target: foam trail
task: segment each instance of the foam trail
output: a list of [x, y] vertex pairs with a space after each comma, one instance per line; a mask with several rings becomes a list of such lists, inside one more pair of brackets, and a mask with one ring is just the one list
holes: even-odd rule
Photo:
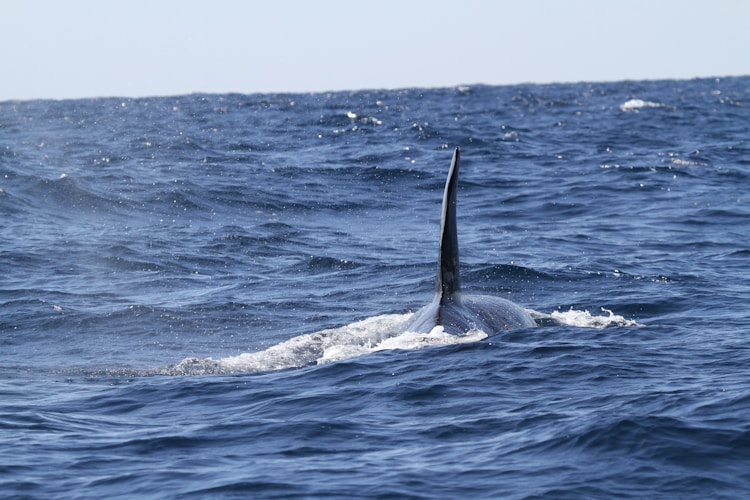
[[[295, 368], [317, 364], [326, 364], [384, 350], [409, 349], [477, 342], [489, 336], [483, 331], [473, 330], [461, 335], [447, 334], [440, 325], [428, 333], [404, 331], [413, 318], [414, 314], [391, 314], [372, 317], [340, 327], [294, 337], [262, 351], [247, 353], [218, 359], [190, 357], [165, 370], [164, 374], [177, 376], [228, 373], [244, 373]], [[565, 311], [555, 311], [549, 314], [527, 310], [538, 324], [557, 325], [567, 325], [585, 328], [603, 328], [615, 326], [641, 326], [633, 320], [629, 320], [606, 309], [601, 308], [608, 315], [592, 315], [589, 311], [571, 310]]]
[[252, 372], [294, 368], [361, 355], [370, 352], [385, 339], [402, 334], [413, 314], [392, 314], [376, 316], [340, 327], [294, 337], [262, 351], [217, 359], [207, 358], [187, 358], [168, 370], [168, 374], [177, 375], [196, 375], [214, 373], [229, 373]]
[[404, 331], [413, 318], [413, 314], [393, 314], [372, 317], [341, 327], [294, 337], [262, 351], [242, 354], [218, 359], [190, 357], [163, 372], [168, 375], [198, 375], [222, 373], [241, 373], [276, 370], [301, 367], [313, 364], [325, 364], [384, 350], [403, 349], [416, 349], [429, 346], [449, 345], [458, 343], [475, 342], [487, 337], [484, 332], [473, 330], [463, 335], [452, 335], [444, 332], [442, 327], [438, 326], [428, 333], [419, 333]]
[[487, 333], [477, 330], [473, 330], [463, 335], [454, 335], [445, 333], [442, 326], [437, 326], [429, 333], [406, 332], [383, 340], [375, 346], [362, 346], [356, 347], [341, 345], [335, 345], [325, 350], [323, 356], [317, 360], [317, 364], [323, 364], [369, 353], [385, 350], [408, 349], [418, 349], [423, 347], [447, 345], [479, 341], [487, 337]]

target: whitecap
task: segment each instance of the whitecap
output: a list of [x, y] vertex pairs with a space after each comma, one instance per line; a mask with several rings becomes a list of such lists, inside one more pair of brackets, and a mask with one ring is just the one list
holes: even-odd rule
[[617, 326], [641, 326], [634, 320], [615, 314], [611, 311], [602, 307], [601, 310], [607, 313], [607, 316], [601, 315], [593, 315], [587, 310], [576, 310], [572, 308], [567, 311], [554, 311], [547, 316], [559, 324], [587, 328], [603, 328]]
[[643, 108], [653, 108], [664, 107], [664, 105], [660, 103], [650, 101], [646, 101], [639, 99], [631, 99], [620, 105], [620, 110], [624, 112], [630, 112], [637, 111]]

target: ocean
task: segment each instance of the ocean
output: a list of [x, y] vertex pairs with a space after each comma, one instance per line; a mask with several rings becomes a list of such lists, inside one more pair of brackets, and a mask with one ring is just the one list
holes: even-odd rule
[[[7, 498], [744, 498], [750, 495], [750, 115], [750, 76], [708, 79], [402, 89], [300, 94], [198, 94], [168, 97], [0, 101], [0, 492]], [[457, 211], [463, 289], [510, 299], [533, 314], [537, 327], [496, 332], [408, 333], [409, 318], [434, 295], [442, 192], [454, 147], [462, 149]]]

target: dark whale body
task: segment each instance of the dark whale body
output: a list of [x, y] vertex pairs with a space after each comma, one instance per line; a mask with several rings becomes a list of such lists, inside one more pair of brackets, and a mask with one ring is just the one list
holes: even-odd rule
[[456, 198], [460, 150], [455, 148], [443, 196], [437, 282], [437, 291], [432, 302], [417, 312], [407, 331], [428, 333], [437, 326], [442, 326], [445, 333], [462, 334], [475, 329], [491, 334], [504, 330], [537, 326], [535, 322], [524, 309], [512, 302], [498, 297], [485, 295], [465, 295], [461, 293], [459, 274], [459, 259], [456, 216]]

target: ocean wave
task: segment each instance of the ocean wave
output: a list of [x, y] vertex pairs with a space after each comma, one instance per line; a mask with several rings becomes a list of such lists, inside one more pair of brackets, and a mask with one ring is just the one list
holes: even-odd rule
[[[723, 79], [498, 86], [275, 95], [200, 95], [0, 103], [0, 277], [0, 346], [0, 438], [14, 453], [1, 467], [0, 489], [7, 496], [64, 497], [74, 490], [99, 497], [123, 494], [331, 497], [486, 497], [741, 497], [748, 491], [747, 286], [748, 77]], [[529, 306], [538, 328], [447, 335], [444, 331], [408, 332], [409, 312], [433, 296], [441, 198], [450, 151], [456, 144], [465, 151], [458, 207], [464, 287]]]

